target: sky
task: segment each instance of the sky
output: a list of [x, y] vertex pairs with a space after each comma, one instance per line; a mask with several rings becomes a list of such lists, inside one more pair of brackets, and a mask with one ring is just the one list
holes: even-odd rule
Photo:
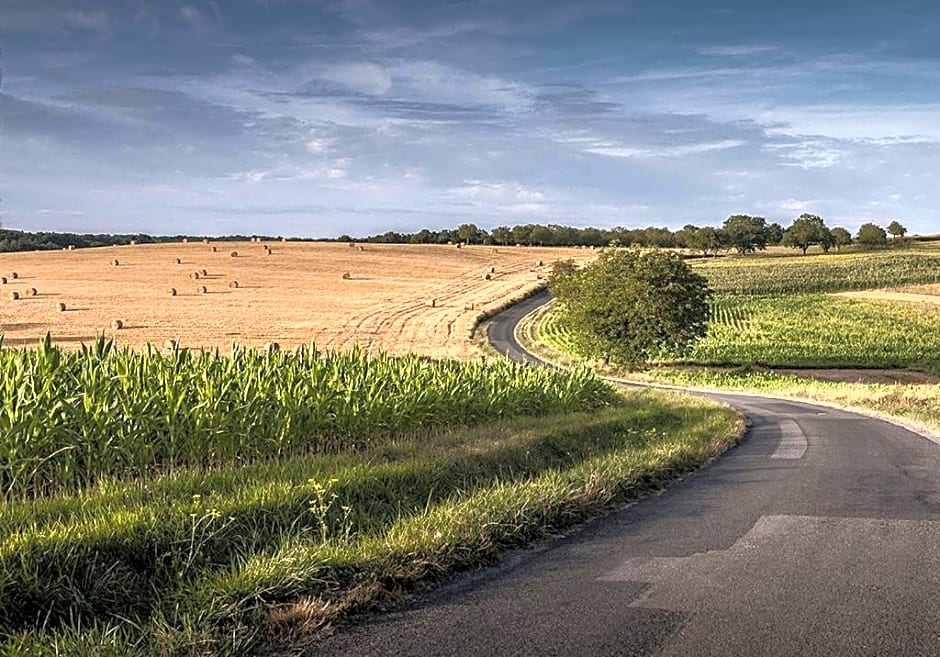
[[0, 219], [4, 227], [32, 230], [216, 235], [233, 233], [320, 237], [445, 228], [472, 221], [483, 228], [533, 222], [610, 227], [718, 225], [732, 213], [755, 214], [787, 226], [804, 211], [822, 216], [829, 227], [900, 221], [911, 234], [940, 233], [940, 6], [932, 0], [720, 0], [540, 0], [331, 0], [305, 2], [286, 0], [109, 0], [4, 0], [0, 5], [1, 78], [0, 89]]

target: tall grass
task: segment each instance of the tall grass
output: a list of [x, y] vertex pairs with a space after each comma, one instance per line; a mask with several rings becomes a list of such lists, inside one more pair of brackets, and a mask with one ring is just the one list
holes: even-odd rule
[[357, 350], [347, 353], [319, 352], [313, 344], [290, 353], [265, 353], [237, 346], [230, 355], [175, 349], [169, 352], [120, 350], [103, 338], [79, 351], [66, 351], [53, 346], [48, 338], [34, 350], [0, 350], [0, 492], [8, 500], [44, 495], [62, 489], [77, 489], [108, 477], [128, 478], [164, 472], [183, 466], [218, 466], [311, 452], [328, 452], [365, 446], [384, 436], [517, 415], [569, 410], [607, 402], [610, 389], [587, 370], [567, 373], [500, 361], [491, 364], [436, 361], [420, 357], [371, 356]]

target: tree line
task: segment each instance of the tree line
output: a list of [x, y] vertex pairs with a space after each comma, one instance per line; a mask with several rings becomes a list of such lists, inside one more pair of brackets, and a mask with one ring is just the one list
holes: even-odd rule
[[[292, 241], [325, 241], [409, 244], [436, 244], [459, 243], [508, 246], [518, 244], [533, 246], [604, 246], [613, 245], [688, 249], [706, 256], [733, 250], [741, 255], [781, 244], [806, 251], [812, 246], [820, 246], [825, 252], [855, 243], [869, 248], [889, 244], [888, 234], [894, 241], [903, 239], [908, 230], [895, 220], [885, 228], [872, 223], [863, 224], [855, 236], [843, 227], [828, 228], [820, 216], [803, 213], [787, 228], [758, 216], [736, 214], [729, 217], [719, 226], [697, 226], [689, 224], [675, 231], [665, 227], [625, 228], [576, 227], [553, 224], [528, 224], [512, 226], [498, 226], [488, 231], [471, 223], [460, 224], [457, 228], [437, 230], [423, 229], [413, 233], [390, 231], [362, 238], [341, 235], [334, 239], [288, 238]], [[183, 235], [155, 236], [143, 233], [131, 234], [35, 232], [0, 229], [0, 252], [78, 248], [115, 245], [178, 242], [184, 239], [199, 240], [204, 237]], [[253, 236], [237, 234], [212, 238], [227, 241], [249, 241]], [[280, 237], [261, 236], [265, 240], [279, 240]]]
[[868, 247], [888, 245], [888, 233], [895, 239], [903, 238], [908, 230], [895, 220], [884, 229], [870, 222], [862, 225], [855, 236], [843, 227], [828, 228], [821, 216], [803, 213], [787, 229], [778, 223], [768, 223], [764, 217], [738, 214], [728, 217], [721, 226], [697, 226], [689, 224], [677, 230], [661, 227], [633, 228], [583, 228], [551, 224], [531, 224], [495, 227], [490, 232], [471, 223], [462, 224], [455, 229], [433, 231], [426, 228], [414, 233], [390, 231], [358, 239], [342, 234], [336, 241], [360, 241], [378, 243], [438, 244], [457, 243], [497, 245], [505, 246], [519, 244], [531, 246], [592, 246], [599, 247], [611, 245], [690, 249], [706, 256], [732, 250], [743, 255], [774, 245], [782, 245], [801, 249], [805, 254], [811, 246], [820, 246], [825, 252], [855, 243]]

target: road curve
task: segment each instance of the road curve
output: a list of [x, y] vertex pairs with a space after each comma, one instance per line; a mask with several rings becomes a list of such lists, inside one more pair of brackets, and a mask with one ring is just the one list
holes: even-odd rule
[[[325, 655], [470, 656], [568, 655], [745, 656], [940, 656], [940, 448], [925, 438], [892, 424], [844, 411], [804, 403], [731, 395], [712, 395], [728, 402], [748, 416], [751, 427], [744, 441], [721, 458], [665, 491], [600, 519], [563, 538], [509, 556], [500, 566], [474, 573], [330, 638], [308, 653]], [[495, 318], [489, 334], [495, 348], [516, 358], [527, 356], [511, 336], [517, 320], [540, 303], [537, 297]]]

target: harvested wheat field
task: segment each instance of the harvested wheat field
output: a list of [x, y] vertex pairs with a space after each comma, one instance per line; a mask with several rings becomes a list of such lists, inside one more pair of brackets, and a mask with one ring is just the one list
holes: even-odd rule
[[31, 346], [48, 331], [59, 345], [77, 347], [103, 333], [120, 344], [139, 348], [148, 343], [162, 347], [171, 339], [184, 346], [228, 348], [233, 342], [256, 346], [275, 342], [284, 348], [313, 341], [323, 349], [348, 349], [357, 344], [370, 351], [407, 352], [439, 357], [470, 358], [475, 352], [468, 334], [479, 316], [540, 286], [555, 260], [570, 258], [585, 262], [595, 255], [591, 250], [523, 247], [346, 244], [274, 242], [267, 244], [189, 242], [56, 251], [0, 254], [0, 274], [8, 279], [0, 288], [0, 326], [5, 347]]

